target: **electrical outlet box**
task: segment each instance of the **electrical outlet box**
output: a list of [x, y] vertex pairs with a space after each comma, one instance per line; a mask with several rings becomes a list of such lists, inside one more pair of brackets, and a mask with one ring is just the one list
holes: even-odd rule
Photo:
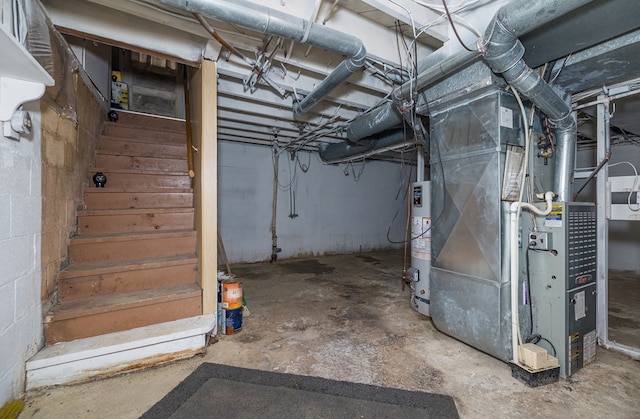
[[552, 233], [548, 232], [537, 231], [529, 233], [529, 239], [528, 248], [535, 250], [552, 250]]

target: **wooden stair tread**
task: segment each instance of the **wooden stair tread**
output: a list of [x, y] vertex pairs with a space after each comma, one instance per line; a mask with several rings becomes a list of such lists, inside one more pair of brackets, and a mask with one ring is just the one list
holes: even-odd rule
[[90, 187], [86, 187], [84, 190], [85, 193], [194, 193], [192, 188], [136, 188], [135, 187], [129, 188], [111, 188], [107, 187], [103, 188]]
[[[188, 172], [182, 172], [160, 171], [155, 170], [133, 169], [120, 169], [98, 168], [90, 168], [89, 172], [91, 173], [102, 172], [108, 174], [136, 174], [153, 175], [176, 176], [188, 176]], [[109, 187], [108, 184], [108, 179], [107, 181], [107, 185], [105, 185], [105, 189]]]
[[197, 283], [196, 232], [193, 228], [193, 191], [186, 167], [187, 153], [185, 121], [144, 115], [119, 113], [122, 117], [119, 122], [105, 122], [102, 138], [103, 146], [96, 150], [94, 167], [88, 169], [89, 177], [98, 172], [106, 173], [108, 180], [105, 188], [93, 188], [90, 182], [84, 189], [86, 209], [77, 213], [79, 236], [71, 239], [68, 245], [68, 259], [71, 265], [58, 274], [59, 301], [45, 317], [45, 337], [47, 344], [68, 341], [202, 314], [202, 289]]
[[130, 137], [123, 137], [106, 134], [102, 134], [100, 137], [101, 140], [114, 141], [133, 143], [138, 143], [155, 145], [159, 145], [171, 147], [180, 147], [186, 150], [187, 147], [186, 138], [184, 144], [173, 141], [168, 141], [165, 139]]
[[166, 127], [159, 127], [152, 125], [147, 125], [139, 123], [132, 123], [121, 121], [115, 122], [109, 121], [105, 121], [104, 124], [105, 128], [108, 126], [119, 127], [131, 129], [135, 129], [143, 131], [154, 132], [166, 132], [178, 134], [186, 134], [186, 125], [184, 128]]
[[144, 152], [134, 151], [128, 151], [124, 152], [122, 151], [100, 150], [96, 150], [96, 155], [107, 155], [125, 157], [132, 157], [151, 158], [173, 160], [187, 160], [186, 151], [185, 149], [184, 155], [180, 155], [164, 154]]
[[63, 280], [91, 275], [100, 275], [118, 272], [157, 268], [197, 263], [199, 258], [194, 254], [180, 255], [132, 260], [114, 261], [79, 264], [75, 264], [71, 265], [59, 273], [59, 279]]
[[155, 214], [182, 213], [193, 213], [194, 209], [191, 207], [173, 207], [169, 208], [146, 208], [124, 209], [109, 209], [87, 210], [77, 211], [77, 217], [90, 216], [107, 216], [111, 215], [115, 216], [120, 215], [132, 215], [152, 213]]
[[46, 323], [110, 312], [129, 308], [140, 307], [155, 304], [160, 304], [164, 302], [196, 297], [201, 293], [201, 288], [197, 283], [182, 285], [144, 290], [122, 293], [103, 295], [80, 299], [59, 302], [45, 317], [45, 323]]
[[186, 237], [195, 236], [196, 232], [194, 229], [183, 230], [164, 231], [156, 232], [158, 231], [127, 233], [117, 233], [105, 235], [85, 236], [81, 236], [75, 237], [70, 241], [70, 245], [79, 245], [91, 243], [102, 243], [128, 241], [139, 240], [156, 240], [166, 238]]

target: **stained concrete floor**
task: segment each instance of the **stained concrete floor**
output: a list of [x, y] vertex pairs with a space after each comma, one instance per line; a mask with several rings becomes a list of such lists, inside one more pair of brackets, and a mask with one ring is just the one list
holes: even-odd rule
[[[385, 386], [449, 394], [454, 398], [461, 418], [537, 418], [578, 416], [588, 418], [640, 418], [640, 363], [620, 354], [598, 348], [597, 361], [568, 379], [544, 387], [532, 389], [513, 379], [508, 365], [437, 331], [429, 319], [413, 311], [408, 305], [408, 290], [402, 290], [399, 278], [402, 267], [402, 256], [397, 250], [363, 254], [332, 256], [237, 266], [234, 271], [243, 279], [245, 293], [251, 315], [245, 319], [242, 333], [220, 337], [204, 355], [143, 371], [73, 386], [48, 388], [27, 393], [25, 408], [19, 418], [136, 418], [154, 404], [203, 362], [212, 362], [249, 368], [307, 375]], [[211, 417], [225, 417], [229, 412], [211, 412]], [[238, 405], [242, 404], [242, 395], [238, 394]]]

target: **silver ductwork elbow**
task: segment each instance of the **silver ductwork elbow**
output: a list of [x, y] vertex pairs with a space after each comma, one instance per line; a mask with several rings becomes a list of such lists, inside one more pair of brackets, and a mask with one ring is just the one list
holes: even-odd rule
[[357, 53], [350, 58], [345, 60], [331, 73], [308, 95], [301, 101], [294, 102], [293, 109], [294, 113], [301, 115], [305, 113], [309, 110], [325, 97], [335, 88], [364, 66], [366, 59], [366, 49], [360, 41], [360, 47]]
[[517, 36], [574, 10], [592, 0], [557, 0], [553, 2], [538, 0], [533, 2], [512, 2], [501, 8], [486, 29], [485, 38], [479, 42], [481, 52], [492, 71], [502, 75], [506, 81], [526, 97], [548, 116], [556, 138], [557, 155], [554, 182], [554, 190], [558, 195], [559, 201], [566, 202], [571, 200], [577, 137], [577, 128], [569, 103], [524, 62], [524, 47]]

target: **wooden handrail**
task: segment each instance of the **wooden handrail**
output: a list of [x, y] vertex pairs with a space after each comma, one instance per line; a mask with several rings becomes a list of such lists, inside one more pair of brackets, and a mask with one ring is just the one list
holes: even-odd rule
[[187, 145], [187, 151], [188, 173], [190, 178], [194, 178], [195, 175], [193, 159], [193, 144], [192, 140], [191, 119], [190, 110], [189, 87], [189, 73], [188, 66], [184, 65], [184, 76], [183, 80], [184, 88], [185, 112], [186, 135]]

